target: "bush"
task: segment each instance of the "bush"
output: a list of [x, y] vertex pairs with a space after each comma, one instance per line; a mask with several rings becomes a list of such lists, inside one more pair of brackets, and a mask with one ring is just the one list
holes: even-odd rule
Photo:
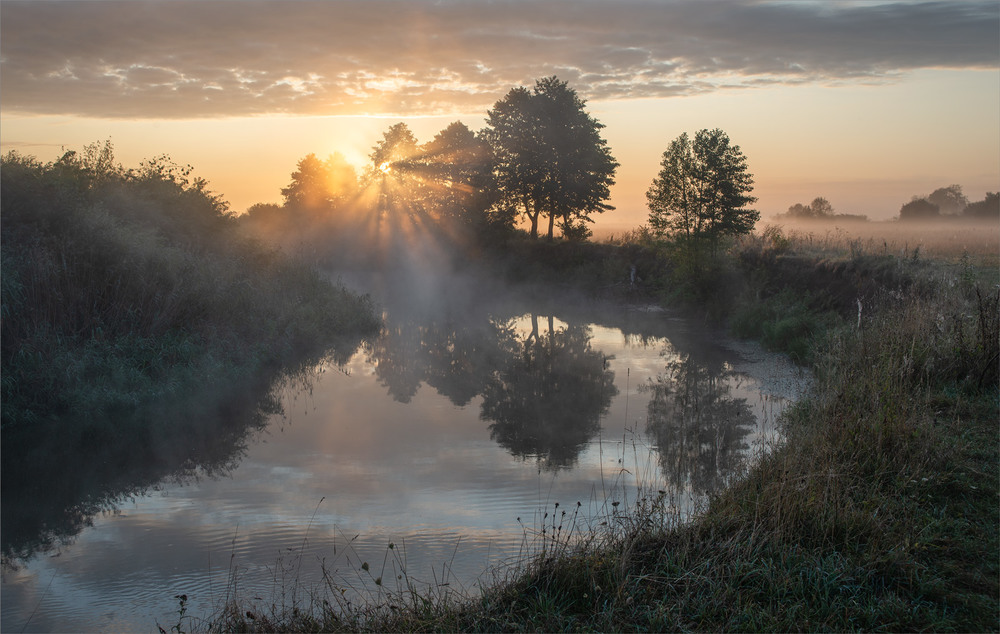
[[[341, 335], [354, 340], [378, 327], [369, 303], [333, 286], [315, 272], [238, 235], [227, 204], [189, 171], [161, 157], [129, 172], [113, 166], [107, 144], [102, 152], [90, 148], [81, 158], [70, 152], [49, 165], [11, 152], [2, 158], [0, 192], [4, 229], [2, 235], [2, 385], [4, 426], [83, 413], [95, 420], [113, 410], [135, 406], [206, 381], [225, 383], [227, 373], [276, 364], [316, 347], [329, 345]], [[230, 370], [217, 371], [218, 359]]]

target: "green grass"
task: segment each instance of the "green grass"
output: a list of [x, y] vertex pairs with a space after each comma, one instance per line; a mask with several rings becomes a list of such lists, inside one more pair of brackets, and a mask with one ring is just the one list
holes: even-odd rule
[[[236, 595], [199, 628], [216, 631], [1000, 631], [1000, 534], [998, 501], [1000, 420], [1000, 294], [996, 270], [969, 270], [968, 262], [905, 258], [861, 251], [804, 255], [801, 242], [775, 240], [773, 233], [735, 246], [729, 263], [721, 267], [731, 285], [735, 272], [743, 282], [727, 317], [757, 323], [752, 335], [779, 341], [790, 332], [806, 346], [799, 357], [810, 361], [816, 376], [813, 390], [784, 416], [784, 441], [735, 484], [712, 499], [707, 509], [687, 525], [673, 523], [656, 493], [640, 495], [636, 503], [569, 537], [543, 539], [537, 550], [475, 596], [459, 596], [407, 585], [366, 602], [345, 604], [322, 589], [297, 605], [246, 603]], [[846, 291], [825, 296], [806, 293], [818, 278]]]

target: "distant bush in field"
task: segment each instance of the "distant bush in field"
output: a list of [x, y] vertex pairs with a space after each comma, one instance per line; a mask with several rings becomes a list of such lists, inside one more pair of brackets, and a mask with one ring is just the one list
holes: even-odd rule
[[987, 192], [983, 200], [970, 203], [959, 185], [952, 186], [937, 189], [931, 194], [925, 197], [914, 196], [912, 200], [901, 207], [899, 219], [908, 221], [927, 220], [977, 220], [1000, 221], [1000, 192]]
[[968, 204], [963, 211], [963, 216], [970, 218], [996, 221], [1000, 220], [1000, 192], [988, 192], [983, 200]]
[[899, 217], [902, 221], [935, 219], [940, 217], [940, 208], [935, 204], [924, 198], [915, 198], [902, 206], [899, 213]]

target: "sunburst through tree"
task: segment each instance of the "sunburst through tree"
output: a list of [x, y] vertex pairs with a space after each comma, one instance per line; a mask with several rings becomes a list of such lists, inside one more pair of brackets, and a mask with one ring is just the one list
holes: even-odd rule
[[373, 147], [360, 196], [360, 211], [364, 216], [364, 242], [383, 263], [388, 257], [426, 260], [446, 254], [464, 243], [468, 225], [489, 203], [485, 192], [489, 169], [489, 149], [462, 122], [454, 122], [425, 145], [420, 145], [405, 123], [394, 124], [383, 135], [383, 139]]
[[312, 154], [301, 160], [289, 186], [282, 189], [285, 205], [255, 205], [244, 222], [256, 236], [332, 264], [349, 260], [382, 268], [388, 265], [443, 264], [467, 254], [468, 245], [496, 243], [517, 231], [519, 221], [532, 238], [538, 238], [538, 221], [545, 220], [549, 240], [558, 226], [564, 239], [586, 240], [593, 215], [613, 209], [606, 202], [617, 165], [600, 133], [602, 126], [585, 111], [585, 103], [567, 84], [552, 76], [538, 81], [533, 91], [516, 87], [489, 112], [486, 127], [477, 133], [456, 120], [422, 145], [404, 122], [390, 126], [372, 148], [360, 176], [336, 154], [325, 161]]

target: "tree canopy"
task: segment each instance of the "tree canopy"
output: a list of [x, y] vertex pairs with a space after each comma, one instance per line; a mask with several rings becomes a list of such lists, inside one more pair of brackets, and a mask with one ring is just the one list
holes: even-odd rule
[[996, 192], [987, 192], [983, 200], [971, 203], [967, 205], [963, 212], [963, 216], [969, 218], [976, 218], [989, 219], [995, 221], [1000, 219], [1000, 193]]
[[423, 205], [439, 219], [463, 220], [472, 222], [482, 214], [489, 203], [490, 153], [487, 144], [461, 121], [455, 121], [440, 132], [430, 141], [420, 146], [413, 157], [397, 164], [399, 169], [407, 172], [426, 185], [427, 197]]
[[358, 187], [358, 179], [354, 167], [341, 154], [335, 153], [323, 161], [314, 154], [310, 153], [298, 162], [296, 171], [292, 173], [290, 184], [281, 190], [286, 207], [308, 209], [328, 208], [348, 199], [356, 194]]
[[564, 231], [585, 222], [592, 222], [591, 215], [613, 209], [607, 201], [617, 165], [599, 131], [605, 127], [586, 112], [585, 103], [566, 83], [553, 76], [538, 80], [532, 92], [523, 87], [515, 87], [488, 112], [487, 125], [482, 134], [492, 151], [494, 182], [500, 202], [513, 207], [530, 221], [532, 237], [537, 237], [539, 217], [548, 216], [548, 238], [553, 237], [555, 223], [559, 221]]
[[955, 184], [949, 185], [951, 186], [938, 188], [926, 198], [931, 203], [938, 206], [939, 210], [942, 214], [946, 214], [953, 215], [962, 213], [964, 209], [968, 206], [969, 201], [962, 191], [961, 185]]
[[699, 242], [707, 242], [713, 248], [723, 236], [750, 233], [761, 214], [748, 206], [757, 201], [751, 194], [753, 187], [753, 177], [748, 170], [747, 161], [739, 146], [732, 145], [728, 136], [720, 129], [709, 130], [703, 129], [696, 133], [692, 140], [686, 132], [672, 141], [663, 155], [661, 170], [647, 192], [650, 226], [657, 235], [671, 235], [682, 238], [697, 251]]
[[963, 194], [961, 185], [954, 184], [949, 186], [939, 188], [926, 196], [913, 196], [910, 201], [901, 206], [899, 216], [900, 221], [913, 221], [940, 220], [944, 221], [985, 219], [992, 220], [1000, 220], [1000, 195], [996, 192], [987, 192], [983, 200], [972, 202]]
[[797, 203], [789, 207], [785, 216], [798, 219], [825, 219], [834, 217], [834, 209], [831, 203], [823, 197], [817, 197], [808, 205]]
[[390, 127], [383, 135], [383, 139], [374, 146], [369, 157], [373, 161], [369, 169], [379, 175], [391, 174], [395, 163], [409, 159], [417, 153], [417, 142], [416, 138], [405, 123], [400, 122]]
[[921, 220], [936, 219], [940, 217], [940, 208], [926, 198], [914, 197], [911, 201], [903, 205], [900, 210], [900, 220]]

